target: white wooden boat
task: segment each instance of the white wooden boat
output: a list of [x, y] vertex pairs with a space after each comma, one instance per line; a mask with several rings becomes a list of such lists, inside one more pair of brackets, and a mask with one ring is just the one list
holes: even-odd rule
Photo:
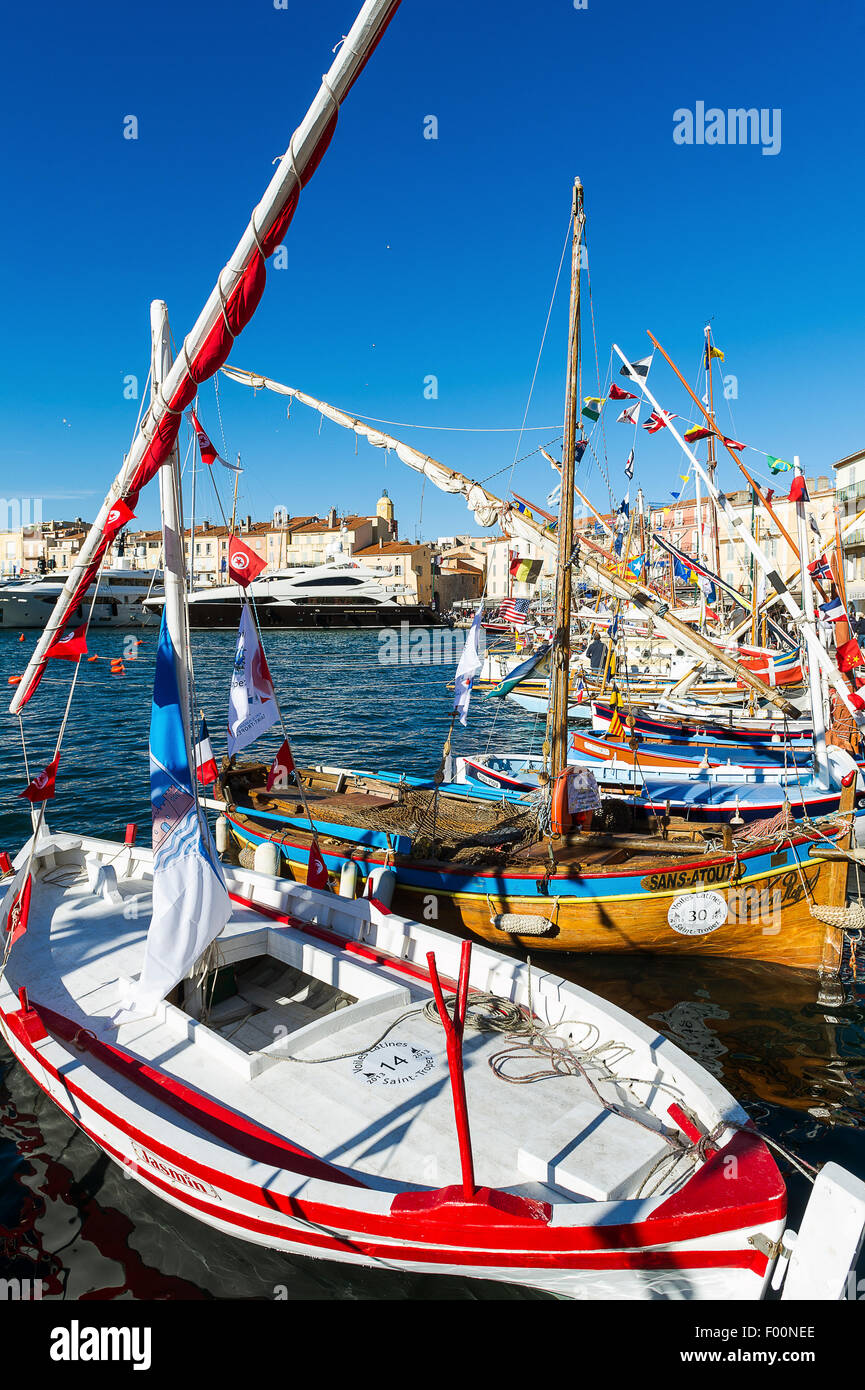
[[[483, 947], [474, 947], [462, 1065], [450, 1072], [447, 1041], [434, 1004], [428, 959], [431, 952], [446, 990], [459, 975], [466, 942], [390, 913], [368, 899], [349, 900], [251, 871], [225, 869], [234, 909], [209, 973], [184, 981], [151, 1017], [130, 1016], [122, 1004], [141, 963], [151, 908], [153, 857], [149, 849], [42, 830], [33, 860], [29, 930], [16, 943], [0, 986], [0, 1032], [19, 1061], [66, 1115], [147, 1190], [223, 1232], [278, 1250], [354, 1264], [506, 1281], [580, 1299], [757, 1299], [766, 1292], [784, 1232], [787, 1194], [774, 1160], [734, 1099], [712, 1076], [657, 1033], [579, 987]], [[452, 1088], [464, 1074], [469, 1170], [457, 1139]], [[22, 849], [0, 911], [0, 931], [27, 869], [28, 847]], [[840, 1297], [856, 1237], [852, 1224], [827, 1296]], [[473, 1018], [510, 1013], [517, 1027], [512, 1032], [475, 1029]], [[220, 1002], [203, 1007], [218, 982]], [[727, 1179], [734, 1158], [739, 1180]]]

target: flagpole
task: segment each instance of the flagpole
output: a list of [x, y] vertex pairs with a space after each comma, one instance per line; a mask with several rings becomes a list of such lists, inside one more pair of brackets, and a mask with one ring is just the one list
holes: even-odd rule
[[[164, 608], [167, 629], [173, 646], [182, 720], [190, 768], [193, 768], [189, 699], [189, 660], [185, 608], [185, 588], [186, 566], [184, 555], [182, 517], [179, 490], [179, 454], [176, 441], [167, 460], [158, 470], [163, 541], [163, 574]], [[163, 300], [153, 300], [150, 308], [152, 359], [151, 403], [154, 410], [161, 395], [163, 384], [171, 369], [173, 357], [171, 348], [167, 306]]]
[[567, 766], [567, 742], [570, 660], [570, 627], [572, 586], [573, 512], [576, 431], [579, 405], [581, 254], [580, 250], [585, 220], [582, 183], [578, 177], [573, 186], [572, 220], [573, 226], [569, 332], [562, 468], [562, 490], [559, 517], [558, 552], [551, 693], [548, 711], [546, 740], [550, 747], [550, 770], [551, 786]]
[[[797, 498], [795, 503], [800, 559], [800, 570], [803, 605], [807, 620], [805, 631], [806, 650], [808, 655], [808, 684], [813, 726], [814, 758], [814, 771], [821, 781], [831, 786], [832, 779], [826, 746], [826, 732], [820, 660], [816, 650], [816, 619], [811, 577], [807, 567], [808, 548], [807, 543], [807, 524], [803, 499]], [[802, 472], [798, 456], [794, 456], [794, 477], [801, 478]]]

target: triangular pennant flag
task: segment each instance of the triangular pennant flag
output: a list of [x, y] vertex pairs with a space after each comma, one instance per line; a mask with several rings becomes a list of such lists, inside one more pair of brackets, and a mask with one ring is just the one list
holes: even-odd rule
[[725, 436], [721, 435], [722, 442], [730, 449], [740, 452], [747, 448], [746, 444], [739, 442]]
[[684, 440], [689, 443], [697, 442], [710, 437], [715, 433], [712, 429], [704, 426], [694, 425], [685, 431], [683, 435]]
[[289, 742], [286, 738], [281, 746], [267, 776], [266, 787], [267, 791], [284, 789], [290, 784], [295, 767]]
[[245, 587], [257, 577], [268, 563], [232, 534], [229, 541], [228, 568], [230, 578]]
[[641, 403], [638, 402], [635, 406], [625, 408], [617, 418], [616, 423], [620, 422], [632, 424], [636, 426], [639, 422], [641, 407]]
[[627, 399], [634, 400], [640, 399], [633, 393], [627, 392], [614, 383], [609, 387], [608, 397], [609, 399], [618, 401]]
[[313, 838], [309, 853], [309, 858], [307, 870], [307, 886], [317, 889], [326, 889], [329, 885], [329, 877], [327, 868], [315, 839]]
[[34, 804], [43, 802], [54, 797], [57, 770], [59, 761], [59, 753], [28, 785], [19, 795]]
[[652, 353], [650, 355], [635, 362], [623, 365], [620, 369], [620, 374], [624, 376], [640, 378], [645, 379], [648, 375], [652, 360]]
[[228, 463], [217, 451], [198, 420], [194, 411], [190, 409], [190, 415], [198, 443], [201, 459], [209, 468], [217, 461], [230, 470], [237, 472], [243, 471], [239, 466]]
[[678, 418], [675, 413], [653, 410], [651, 415], [648, 421], [644, 423], [643, 428], [651, 433], [655, 433], [668, 425], [671, 420]]
[[133, 519], [135, 514], [125, 501], [118, 499], [110, 509], [103, 528], [103, 534], [110, 542], [120, 529]]

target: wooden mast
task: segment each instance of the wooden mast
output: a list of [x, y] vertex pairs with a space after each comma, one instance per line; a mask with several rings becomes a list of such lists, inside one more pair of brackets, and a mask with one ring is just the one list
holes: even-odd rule
[[560, 511], [559, 518], [553, 661], [547, 736], [550, 746], [550, 770], [552, 782], [567, 766], [567, 733], [568, 715], [572, 571], [570, 563], [573, 546], [573, 511], [576, 431], [579, 408], [580, 314], [581, 241], [585, 222], [582, 183], [577, 177], [573, 191], [573, 228], [569, 330]]

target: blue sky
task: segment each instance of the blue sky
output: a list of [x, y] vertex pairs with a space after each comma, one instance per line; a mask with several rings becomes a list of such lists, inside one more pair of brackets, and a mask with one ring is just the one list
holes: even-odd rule
[[[406, 0], [342, 112], [338, 132], [287, 234], [288, 269], [270, 271], [264, 300], [231, 357], [360, 415], [437, 426], [513, 427], [521, 423], [567, 225], [573, 176], [584, 179], [593, 301], [602, 386], [614, 338], [635, 358], [646, 354], [650, 327], [694, 381], [707, 320], [738, 383], [727, 432], [818, 474], [862, 443], [863, 215], [861, 61], [865, 28], [862, 11], [837, 3], [692, 4], [549, 0], [536, 4]], [[125, 375], [147, 376], [150, 298], [165, 297], [177, 339], [189, 329], [356, 11], [355, 0], [292, 0], [279, 12], [269, 0], [153, 0], [145, 7], [96, 2], [85, 8], [50, 2], [6, 14], [3, 90], [4, 332], [0, 341], [0, 494], [43, 495], [45, 516], [92, 515], [130, 442], [138, 405], [122, 398]], [[383, 485], [393, 495], [404, 534], [431, 536], [476, 528], [459, 502], [426, 488], [401, 465], [312, 416], [223, 382], [220, 393], [229, 457], [242, 453], [241, 509], [264, 517], [280, 502], [294, 513], [371, 510]], [[673, 112], [707, 106], [781, 109], [781, 150], [773, 157], [754, 147], [674, 144]], [[560, 285], [530, 409], [520, 455], [560, 433], [567, 310], [567, 274]], [[394, 429], [423, 450], [480, 480], [511, 466], [517, 434]], [[665, 499], [684, 469], [672, 440], [638, 431], [636, 480], [654, 500]], [[606, 433], [612, 489], [622, 491], [630, 433], [610, 412]], [[513, 486], [542, 503], [553, 476], [537, 455], [516, 467]], [[651, 380], [664, 406], [694, 418], [681, 390], [662, 364]], [[222, 443], [212, 383], [201, 390], [201, 419], [218, 445]], [[595, 503], [608, 504], [607, 488], [588, 457], [578, 476]], [[584, 315], [584, 391], [596, 392], [591, 319]], [[142, 524], [157, 523], [155, 486], [138, 507]], [[123, 118], [138, 116], [139, 139], [123, 140]], [[423, 139], [424, 117], [438, 117], [438, 140]], [[438, 400], [423, 398], [429, 375], [438, 379]]]

